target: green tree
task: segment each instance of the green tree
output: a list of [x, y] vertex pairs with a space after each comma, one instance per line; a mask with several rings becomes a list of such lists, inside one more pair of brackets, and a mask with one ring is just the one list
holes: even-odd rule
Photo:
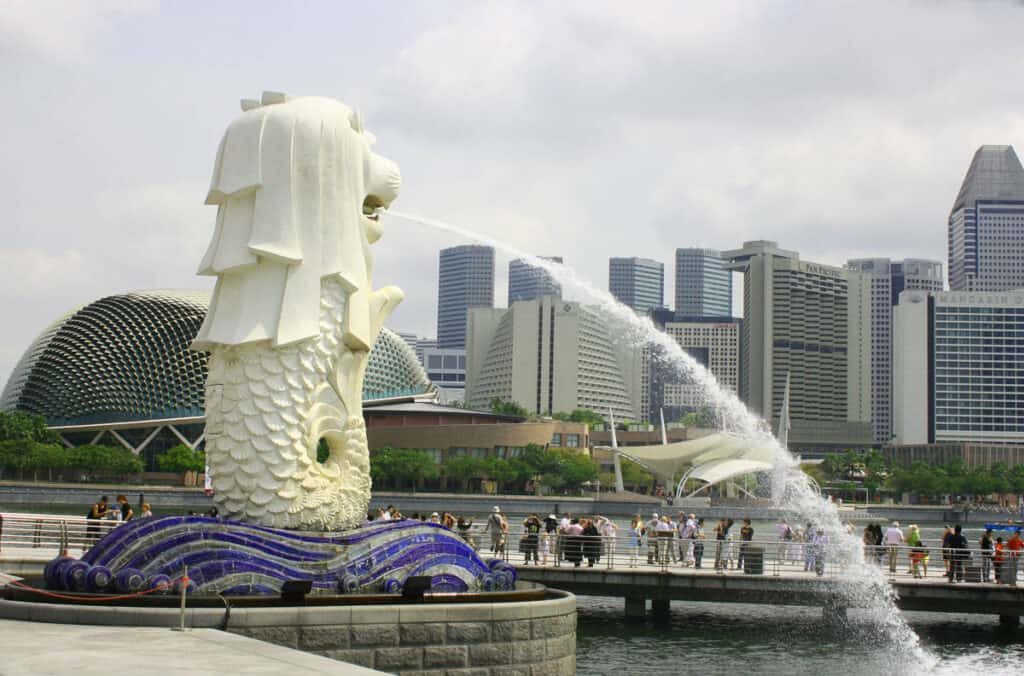
[[594, 481], [598, 476], [598, 464], [592, 459], [584, 454], [562, 449], [548, 452], [557, 457], [557, 470], [543, 475], [542, 480], [544, 484], [556, 489], [577, 490], [581, 488], [584, 483]]
[[686, 413], [677, 421], [688, 427], [710, 428], [714, 427], [714, 417], [712, 413], [709, 409], [704, 408], [697, 411]]
[[523, 406], [513, 401], [504, 401], [497, 397], [491, 400], [491, 409], [493, 413], [501, 415], [524, 417], [528, 417], [529, 413]]
[[185, 445], [181, 444], [168, 449], [156, 457], [158, 470], [165, 472], [172, 472], [183, 473], [189, 471], [201, 472], [205, 470], [206, 462], [204, 451], [194, 450]]
[[551, 415], [554, 419], [568, 422], [585, 423], [591, 426], [602, 425], [606, 422], [603, 416], [591, 410], [585, 409], [574, 409], [571, 413], [561, 412], [556, 412]]
[[101, 446], [87, 445], [68, 449], [68, 466], [79, 470], [88, 482], [100, 475], [114, 475], [120, 477], [140, 473], [143, 469], [143, 462], [130, 451], [124, 448]]
[[516, 478], [517, 474], [517, 469], [511, 462], [503, 458], [495, 457], [489, 457], [483, 461], [483, 472], [488, 478], [496, 483], [497, 491], [503, 493], [506, 483]]
[[426, 452], [419, 449], [404, 449], [384, 448], [377, 451], [371, 458], [371, 475], [374, 480], [391, 480], [395, 482], [396, 488], [401, 488], [403, 482], [409, 482], [413, 491], [423, 480], [436, 477], [439, 473], [439, 469], [432, 456]]
[[29, 442], [29, 451], [22, 457], [21, 469], [32, 472], [34, 481], [37, 481], [39, 472], [46, 471], [48, 480], [52, 482], [54, 470], [59, 470], [66, 466], [68, 459], [68, 453], [63, 446], [55, 444], [47, 444], [35, 442]]
[[479, 477], [483, 472], [482, 463], [480, 459], [469, 456], [461, 456], [457, 457], [449, 458], [442, 468], [443, 474], [448, 478], [459, 482], [459, 489], [464, 492], [468, 490], [468, 483], [471, 479]]
[[26, 439], [15, 439], [13, 440], [0, 441], [0, 478], [19, 472], [23, 470], [24, 459], [29, 453], [32, 442]]
[[25, 440], [48, 444], [59, 443], [59, 436], [48, 428], [45, 418], [40, 415], [18, 411], [0, 411], [0, 441]]
[[653, 490], [654, 478], [653, 474], [637, 463], [625, 458], [621, 458], [621, 467], [624, 486], [631, 486], [635, 492], [642, 487]]

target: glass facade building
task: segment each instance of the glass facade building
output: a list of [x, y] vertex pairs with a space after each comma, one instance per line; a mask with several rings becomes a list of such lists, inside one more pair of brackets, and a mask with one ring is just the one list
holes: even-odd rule
[[732, 272], [726, 268], [720, 252], [712, 249], [690, 248], [676, 249], [675, 308], [677, 315], [691, 317], [727, 317], [732, 315]]
[[984, 145], [976, 152], [951, 211], [948, 223], [948, 257], [949, 289], [956, 291], [997, 291], [1024, 288], [1024, 170], [1012, 146]]
[[660, 262], [650, 259], [633, 257], [627, 258], [615, 257], [609, 259], [609, 291], [618, 301], [628, 306], [639, 314], [645, 315], [652, 309], [664, 306], [664, 265]]
[[[509, 262], [508, 291], [507, 306], [511, 307], [514, 302], [526, 300], [534, 300], [544, 296], [550, 296], [561, 298], [562, 292], [561, 285], [545, 270], [532, 266], [520, 259], [516, 259]], [[563, 262], [562, 257], [542, 257], [546, 260], [559, 263]]]
[[462, 245], [441, 250], [439, 257], [437, 336], [438, 347], [464, 349], [466, 344], [466, 321], [468, 309], [481, 307], [490, 308], [494, 303], [494, 251], [492, 247], [476, 245]]

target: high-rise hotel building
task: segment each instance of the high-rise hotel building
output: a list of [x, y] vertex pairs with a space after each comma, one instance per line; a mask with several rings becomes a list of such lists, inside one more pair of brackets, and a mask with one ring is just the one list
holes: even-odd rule
[[438, 310], [437, 321], [437, 347], [465, 349], [467, 312], [471, 308], [481, 307], [490, 308], [494, 303], [494, 251], [492, 247], [476, 245], [463, 245], [440, 250], [439, 259]]
[[515, 302], [509, 309], [473, 309], [469, 311], [466, 389], [466, 404], [471, 408], [488, 408], [493, 398], [517, 402], [532, 413], [545, 414], [582, 408], [605, 413], [610, 408], [618, 420], [636, 419], [639, 412], [639, 366], [638, 351], [634, 346], [617, 343], [610, 334], [606, 320], [587, 307], [549, 296], [535, 300]]
[[790, 444], [807, 452], [867, 445], [872, 443], [870, 368], [870, 279], [861, 272], [799, 260], [797, 252], [780, 249], [775, 241], [746, 242], [741, 249], [722, 252], [729, 268], [744, 273], [744, 317], [741, 333], [741, 398], [755, 411], [765, 417], [776, 430], [788, 373], [790, 377]]
[[1024, 290], [989, 293], [952, 291], [935, 293], [908, 290], [902, 293], [894, 313], [893, 431], [897, 444], [928, 444], [948, 442], [964, 442], [978, 444], [1024, 444]]
[[1024, 288], [1024, 170], [1012, 146], [984, 145], [975, 154], [953, 206], [948, 220], [948, 260], [949, 288], [953, 291], [997, 291]]
[[901, 261], [892, 261], [886, 257], [848, 260], [847, 268], [861, 272], [869, 277], [871, 288], [871, 385], [872, 419], [874, 441], [878, 444], [888, 443], [892, 437], [892, 327], [893, 309], [902, 290], [942, 291], [944, 283], [942, 264], [936, 261], [909, 259]]

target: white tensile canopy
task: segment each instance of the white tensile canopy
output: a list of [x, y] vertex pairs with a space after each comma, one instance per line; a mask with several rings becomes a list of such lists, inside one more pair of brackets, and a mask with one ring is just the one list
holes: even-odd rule
[[676, 474], [685, 466], [691, 466], [685, 478], [699, 480], [711, 485], [750, 473], [769, 471], [774, 465], [776, 445], [771, 439], [749, 439], [721, 432], [717, 432], [700, 438], [675, 443], [636, 447], [620, 447], [616, 450], [622, 455], [640, 464], [660, 477], [667, 486], [673, 485]]

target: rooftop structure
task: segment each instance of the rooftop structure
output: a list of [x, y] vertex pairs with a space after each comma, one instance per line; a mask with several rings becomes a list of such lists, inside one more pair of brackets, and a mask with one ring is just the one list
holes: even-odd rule
[[1000, 291], [1024, 287], [1024, 169], [1011, 145], [984, 145], [977, 150], [952, 207], [948, 222], [948, 269], [950, 289], [956, 291]]
[[609, 291], [618, 301], [628, 306], [638, 313], [644, 315], [650, 310], [664, 305], [664, 265], [656, 260], [634, 257], [626, 258], [616, 257], [609, 259]]
[[441, 250], [439, 255], [437, 347], [462, 349], [466, 347], [466, 329], [467, 311], [471, 308], [494, 307], [494, 251], [492, 247], [476, 245], [462, 245]]

